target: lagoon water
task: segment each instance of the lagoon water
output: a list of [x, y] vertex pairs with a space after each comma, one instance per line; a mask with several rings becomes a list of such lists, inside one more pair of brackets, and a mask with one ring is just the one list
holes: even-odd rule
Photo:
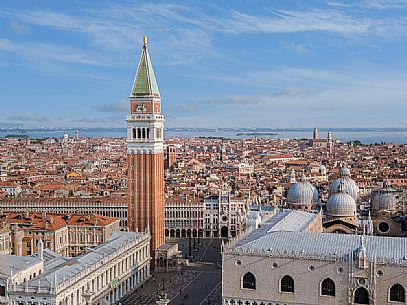
[[[165, 138], [176, 137], [183, 137], [187, 138], [194, 137], [219, 137], [235, 139], [243, 138], [264, 137], [268, 137], [278, 139], [286, 138], [293, 139], [312, 138], [312, 129], [306, 130], [267, 130], [267, 134], [262, 135], [263, 129], [260, 133], [256, 130], [235, 131], [229, 130], [199, 130], [177, 129], [169, 129], [165, 131]], [[345, 142], [358, 140], [364, 144], [380, 143], [383, 142], [388, 143], [407, 144], [407, 129], [374, 129], [340, 130], [332, 129], [333, 139]], [[48, 130], [34, 129], [32, 130], [29, 129], [16, 131], [17, 130], [0, 130], [0, 138], [10, 134], [25, 134], [32, 138], [61, 138], [65, 132], [72, 138], [75, 133], [75, 129], [56, 129]], [[81, 137], [94, 137], [101, 138], [105, 137], [122, 138], [126, 137], [126, 129], [122, 128], [104, 128], [102, 129], [79, 129], [79, 133]], [[327, 128], [319, 131], [320, 138], [326, 138], [327, 132]]]

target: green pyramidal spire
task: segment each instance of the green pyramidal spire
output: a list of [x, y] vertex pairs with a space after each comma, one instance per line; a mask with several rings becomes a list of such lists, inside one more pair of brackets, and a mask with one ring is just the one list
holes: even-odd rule
[[130, 98], [131, 97], [156, 96], [159, 97], [160, 95], [157, 83], [152, 65], [149, 54], [147, 48], [147, 38], [148, 37], [144, 36], [144, 43], [142, 53], [133, 85]]

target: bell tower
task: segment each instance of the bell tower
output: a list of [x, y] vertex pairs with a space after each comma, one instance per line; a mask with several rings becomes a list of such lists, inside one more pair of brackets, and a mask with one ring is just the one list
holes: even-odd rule
[[144, 231], [148, 228], [151, 234], [151, 253], [153, 258], [156, 249], [165, 242], [164, 223], [164, 169], [163, 146], [163, 128], [164, 118], [161, 112], [161, 99], [153, 69], [147, 47], [147, 38], [145, 35], [143, 47], [135, 78], [130, 95], [130, 113], [127, 117], [127, 145], [128, 167], [128, 227], [134, 231]]

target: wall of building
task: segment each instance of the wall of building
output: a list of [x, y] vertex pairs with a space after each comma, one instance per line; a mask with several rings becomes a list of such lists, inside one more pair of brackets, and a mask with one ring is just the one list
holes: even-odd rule
[[[407, 264], [402, 266], [389, 264], [369, 263], [368, 269], [357, 269], [354, 262], [338, 260], [338, 261], [319, 259], [272, 257], [261, 255], [248, 255], [226, 254], [223, 257], [223, 296], [224, 304], [237, 304], [240, 299], [245, 305], [248, 300], [250, 305], [255, 301], [259, 304], [263, 302], [272, 302], [272, 304], [349, 304], [353, 302], [353, 292], [359, 287], [366, 287], [371, 294], [371, 304], [383, 305], [388, 304], [396, 304], [388, 299], [390, 287], [398, 282], [407, 290], [407, 278], [404, 274], [407, 270]], [[335, 286], [335, 296], [321, 296], [321, 282], [327, 278], [333, 279]], [[280, 279], [286, 275], [291, 276], [294, 280], [294, 293], [280, 292]], [[254, 274], [256, 278], [256, 290], [242, 288], [242, 277], [247, 271]]]
[[[8, 292], [8, 297], [11, 304], [30, 305], [28, 304], [74, 305], [85, 304], [85, 297], [88, 296], [92, 304], [96, 304], [100, 302], [104, 304], [115, 304], [129, 291], [141, 285], [144, 281], [150, 277], [150, 236], [146, 234], [135, 233], [141, 235], [136, 238], [126, 238], [122, 240], [126, 243], [115, 244], [113, 248], [98, 248], [98, 254], [108, 249], [110, 250], [100, 257], [98, 261], [93, 258], [88, 262], [85, 255], [79, 260], [73, 262], [82, 266], [80, 273], [63, 276], [65, 265], [69, 266], [69, 261], [56, 269], [49, 271], [45, 270], [43, 276], [47, 276], [52, 279], [50, 284], [49, 280], [44, 280], [43, 284], [28, 281], [26, 285], [14, 285]], [[54, 271], [57, 278], [58, 276], [58, 283], [56, 286], [54, 280]], [[118, 232], [118, 234], [125, 234], [129, 235], [129, 232]], [[107, 243], [114, 242], [114, 240]]]

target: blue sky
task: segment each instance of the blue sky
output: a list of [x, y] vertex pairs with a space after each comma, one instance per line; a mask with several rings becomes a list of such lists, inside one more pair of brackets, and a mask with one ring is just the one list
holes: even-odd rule
[[141, 51], [143, 34], [149, 37], [149, 49], [163, 101], [163, 112], [166, 117], [166, 126], [175, 127], [397, 127], [407, 127], [407, 0], [303, 1], [274, 0], [262, 1], [82, 1], [13, 1], [0, 1], [0, 125], [75, 127], [125, 127], [124, 119], [128, 110], [128, 97]]

